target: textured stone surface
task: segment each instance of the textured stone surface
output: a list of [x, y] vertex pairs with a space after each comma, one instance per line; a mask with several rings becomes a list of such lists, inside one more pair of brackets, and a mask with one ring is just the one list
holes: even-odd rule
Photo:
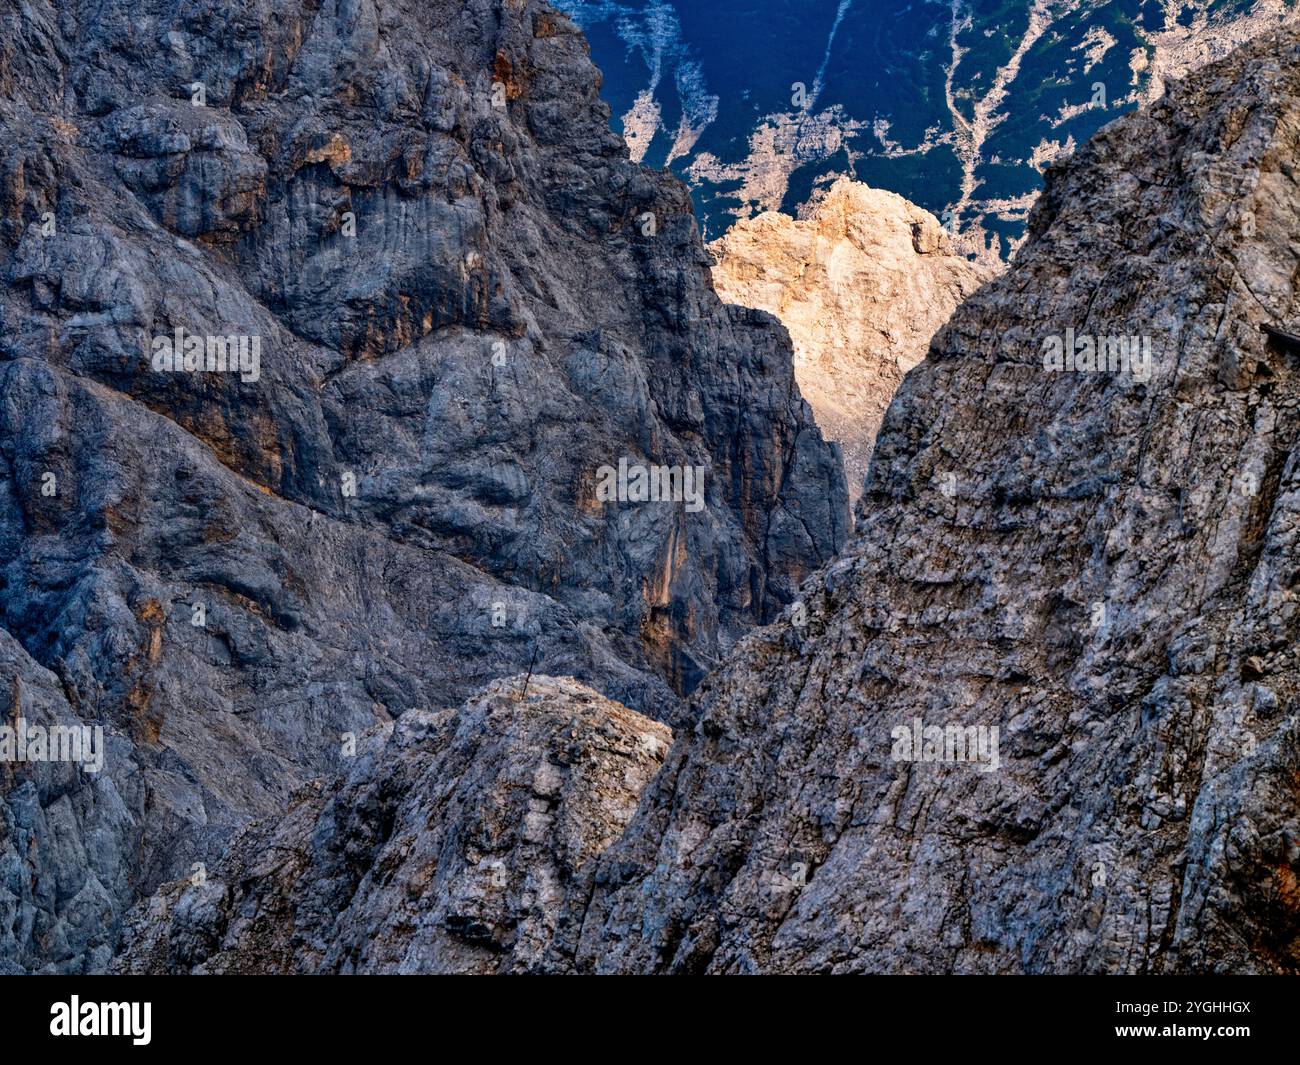
[[[1295, 323], [1300, 207], [1294, 164], [1300, 140], [1300, 38], [1268, 37], [1174, 89], [1166, 100], [1111, 126], [1051, 178], [1016, 264], [961, 306], [890, 405], [859, 511], [863, 524], [843, 556], [809, 581], [788, 617], [746, 637], [694, 696], [696, 719], [683, 725], [622, 836], [589, 865], [561, 909], [580, 934], [550, 939], [544, 969], [589, 972], [1300, 972], [1300, 740], [1296, 537], [1300, 524], [1300, 381], [1294, 356], [1264, 345], [1260, 324]], [[1152, 338], [1152, 374], [1050, 372], [1043, 365], [1044, 340], [1067, 330]], [[922, 725], [998, 728], [996, 760], [902, 760], [894, 729]], [[140, 937], [160, 936], [165, 900]], [[462, 968], [451, 952], [426, 964]]]
[[[124, 906], [200, 861], [214, 862], [237, 825], [281, 811], [304, 782], [338, 767], [344, 738], [411, 711], [449, 709], [493, 678], [526, 670], [576, 676], [650, 716], [670, 720], [698, 679], [751, 624], [773, 617], [846, 537], [849, 520], [841, 470], [795, 387], [788, 344], [769, 316], [719, 303], [682, 185], [631, 163], [598, 97], [599, 77], [571, 23], [541, 3], [252, 0], [178, 6], [168, 0], [32, 3], [0, 13], [0, 617], [19, 674], [52, 684], [50, 712], [99, 723], [122, 742], [101, 779], [44, 786], [20, 765], [0, 789], [0, 831], [9, 855], [0, 895], [8, 922], [4, 965], [77, 971], [97, 967]], [[599, 502], [594, 492], [599, 466], [629, 462], [704, 467], [705, 505]], [[192, 334], [258, 338], [257, 375], [156, 371], [150, 345], [180, 328]], [[111, 782], [119, 805], [108, 823], [94, 796]]]
[[[110, 728], [103, 733], [103, 766], [97, 773], [65, 762], [0, 763], [0, 929], [0, 976], [40, 970], [57, 965], [55, 960], [77, 955], [87, 968], [101, 969], [113, 954], [115, 919], [122, 899], [129, 896], [141, 834], [133, 812], [142, 802], [140, 768], [129, 736]], [[0, 726], [73, 727], [89, 722], [70, 707], [58, 677], [35, 662], [8, 632], [0, 630], [0, 674], [5, 686]]]
[[[1014, 265], [960, 307], [891, 404], [872, 460], [857, 539], [804, 589], [805, 623], [792, 616], [746, 639], [698, 694], [699, 726], [682, 732], [624, 839], [605, 854], [579, 956], [582, 968], [616, 971], [1147, 972], [1300, 970], [1300, 744], [1296, 534], [1300, 525], [1299, 382], [1294, 357], [1264, 346], [1259, 324], [1296, 324], [1300, 233], [1300, 43], [1293, 34], [1265, 37], [1175, 87], [1163, 101], [1109, 126], [1050, 178]], [[1065, 332], [1151, 336], [1155, 367], [1146, 385], [1129, 374], [1045, 372], [1043, 341]], [[998, 726], [1001, 768], [894, 760], [892, 730], [918, 718], [927, 725]]]
[[[120, 967], [134, 971], [1083, 972], [1300, 972], [1300, 736], [1295, 537], [1300, 524], [1299, 384], [1294, 356], [1264, 343], [1261, 324], [1296, 326], [1300, 236], [1300, 39], [1267, 36], [1102, 132], [1050, 178], [1015, 264], [960, 307], [890, 404], [858, 507], [859, 533], [776, 623], [739, 641], [674, 722], [674, 742], [656, 774], [666, 730], [566, 680], [538, 679], [534, 702], [502, 683], [449, 710], [500, 661], [460, 628], [423, 640], [427, 613], [506, 583], [482, 558], [392, 531], [407, 511], [377, 487], [345, 504], [310, 486], [337, 470], [312, 449], [312, 389], [268, 364], [253, 408], [223, 385], [202, 399], [104, 371], [106, 321], [132, 321], [101, 293], [154, 291], [122, 265], [159, 224], [119, 207], [121, 254], [59, 256], [22, 231], [4, 300], [4, 613], [11, 714], [103, 721], [122, 754], [90, 781], [64, 767], [24, 769], [4, 777], [4, 962], [12, 969], [102, 966], [123, 901], [169, 882], [135, 911]], [[536, 218], [590, 219], [601, 162], [635, 176], [616, 149], [588, 158], [577, 148], [604, 120], [538, 88], [581, 64], [581, 48], [543, 8], [507, 6], [499, 25], [473, 5], [335, 22], [329, 10], [297, 34], [284, 14], [247, 49], [250, 144], [268, 161], [268, 193], [280, 162], [264, 88], [291, 69], [337, 84], [336, 60], [358, 71], [389, 18], [449, 17], [447, 69], [463, 70], [501, 32], [488, 63], [529, 121], [515, 201]], [[694, 309], [723, 337], [773, 337], [766, 315], [718, 311], [703, 281], [703, 253], [684, 220], [678, 251], [616, 227], [574, 251], [558, 225], [526, 253], [488, 239], [480, 256], [524, 256], [500, 281], [580, 262], [586, 313], [611, 313], [655, 373], [670, 371]], [[684, 449], [701, 395], [731, 395], [730, 481], [737, 503], [704, 511], [720, 531], [760, 513], [747, 491], [768, 483], [768, 543], [816, 484], [828, 508], [824, 526], [800, 514], [807, 541], [831, 534], [838, 482], [799, 472], [799, 456], [827, 459], [808, 427], [776, 451], [748, 432], [741, 347], [697, 381], [645, 379], [677, 412], [648, 424]], [[256, 266], [243, 205], [256, 162], [228, 158], [204, 172], [230, 184], [219, 225], [185, 193], [158, 193], [166, 224], [208, 227], [193, 242], [218, 294], [221, 257], [240, 285], [306, 284], [291, 300], [265, 289], [248, 307], [283, 324], [335, 277]], [[320, 394], [425, 352], [429, 339], [385, 350], [415, 304], [383, 277], [368, 294], [370, 311], [293, 318], [303, 354], [325, 362]], [[1152, 374], [1050, 372], [1044, 342], [1067, 333], [1149, 338]], [[518, 584], [576, 621], [551, 628], [577, 662], [621, 662], [631, 703], [655, 675], [562, 594]], [[998, 728], [996, 763], [899, 761], [896, 729], [922, 725]], [[347, 413], [398, 406], [398, 387], [385, 402], [320, 400], [323, 437], [353, 462], [367, 440], [397, 447], [381, 414], [349, 439]], [[364, 133], [310, 140], [302, 157], [315, 176], [358, 160]], [[61, 55], [35, 40], [7, 54], [17, 85]], [[491, 283], [482, 314], [559, 314], [541, 295], [512, 302]], [[260, 814], [202, 884], [173, 880]], [[2, 186], [13, 203], [44, 187], [36, 161]], [[78, 181], [122, 162], [114, 149], [85, 158], [68, 149]], [[6, 143], [6, 176], [47, 141], [22, 134]], [[218, 603], [203, 630], [180, 608], [200, 588]], [[592, 246], [633, 274], [620, 304]], [[352, 764], [339, 755], [338, 732], [374, 723]], [[781, 495], [752, 456], [788, 458]], [[37, 502], [43, 469], [77, 489]], [[90, 73], [68, 83], [86, 101], [109, 91]], [[337, 781], [285, 796], [331, 765], [349, 770]], [[131, 54], [109, 11], [95, 30]], [[802, 411], [790, 381], [768, 410]], [[554, 528], [539, 520], [528, 544], [545, 545]], [[701, 575], [684, 548], [672, 572]], [[131, 124], [116, 108], [85, 122]]]
[[131, 915], [127, 950], [115, 963], [116, 972], [293, 973], [542, 972], [571, 957], [583, 900], [590, 891], [591, 861], [620, 834], [672, 741], [669, 729], [564, 678], [522, 676], [494, 683], [458, 710], [409, 713], [363, 742], [347, 779], [332, 789], [308, 788], [284, 816], [241, 833], [228, 856], [200, 882], [185, 879], [168, 885]]
[[712, 273], [716, 289], [724, 300], [771, 312], [788, 328], [794, 346], [796, 379], [824, 434], [841, 446], [851, 497], [859, 496], [882, 417], [903, 375], [923, 359], [933, 335], [959, 303], [996, 272], [988, 265], [970, 262], [956, 253], [935, 216], [897, 195], [841, 177], [800, 220], [773, 211], [736, 223], [725, 236], [707, 246], [716, 260]]

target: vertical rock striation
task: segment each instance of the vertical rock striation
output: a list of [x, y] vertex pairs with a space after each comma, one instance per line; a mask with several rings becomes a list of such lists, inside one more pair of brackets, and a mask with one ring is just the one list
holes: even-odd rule
[[[1300, 37], [1271, 33], [1185, 80], [1148, 109], [1110, 124], [1064, 166], [1054, 167], [1014, 265], [960, 307], [891, 404], [873, 457], [856, 540], [803, 590], [804, 609], [747, 638], [698, 694], [698, 726], [682, 732], [623, 839], [603, 857], [578, 966], [602, 971], [1049, 972], [1300, 972], [1300, 742], [1296, 532], [1300, 502], [1300, 379], [1294, 355], [1266, 342], [1260, 325], [1296, 325], [1300, 235]], [[1089, 370], [1084, 338], [1150, 341], [1151, 363]], [[1069, 334], [1079, 347], [1074, 371], [1045, 367]]]
[[[102, 726], [111, 744], [101, 775], [7, 766], [0, 793], [2, 967], [20, 970], [93, 970], [130, 900], [222, 853], [232, 831], [251, 817], [279, 814], [304, 781], [340, 767], [347, 738], [408, 712], [449, 709], [493, 678], [528, 669], [575, 676], [655, 718], [677, 716], [680, 698], [751, 624], [771, 619], [843, 541], [849, 524], [842, 472], [795, 387], [787, 342], [768, 317], [718, 302], [684, 187], [630, 162], [598, 96], [599, 77], [573, 24], [543, 3], [259, 0], [178, 6], [168, 0], [32, 1], [0, 17], [0, 624], [24, 692], [53, 714]], [[620, 463], [704, 471], [700, 499], [646, 503], [599, 498], [600, 471]], [[185, 365], [187, 336], [212, 363]]]
[[[743, 639], [694, 696], [696, 717], [676, 728], [672, 747], [619, 839], [581, 867], [540, 968], [584, 972], [1295, 973], [1300, 970], [1300, 737], [1296, 536], [1300, 523], [1300, 370], [1290, 349], [1267, 342], [1260, 326], [1296, 325], [1300, 234], [1300, 35], [1267, 35], [1174, 88], [1165, 99], [1106, 128], [1065, 166], [1054, 168], [1016, 263], [960, 307], [891, 403], [867, 479], [859, 537], [808, 583], [787, 617]], [[131, 942], [184, 945], [191, 937], [171, 890]], [[321, 816], [292, 838], [343, 848], [348, 833]], [[1117, 366], [1090, 367], [1084, 336], [1116, 353]], [[1137, 355], [1121, 365], [1110, 337], [1137, 337]], [[1051, 368], [1069, 334], [1073, 368]], [[429, 967], [462, 967], [449, 947]], [[427, 894], [432, 912], [442, 912], [442, 887]], [[468, 769], [443, 782], [458, 790]], [[407, 958], [403, 930], [393, 954]]]

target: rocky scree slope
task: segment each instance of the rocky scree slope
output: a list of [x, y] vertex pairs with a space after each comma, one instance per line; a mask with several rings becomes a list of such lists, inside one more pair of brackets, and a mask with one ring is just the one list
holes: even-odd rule
[[[718, 302], [684, 188], [631, 163], [598, 97], [599, 77], [573, 24], [542, 3], [251, 0], [199, 5], [150, 0], [57, 4], [34, 0], [0, 16], [0, 619], [8, 719], [82, 721], [104, 727], [110, 754], [100, 775], [35, 764], [6, 766], [0, 779], [0, 969], [90, 971], [108, 962], [122, 910], [136, 897], [222, 852], [232, 830], [252, 817], [279, 813], [303, 781], [339, 765], [343, 738], [408, 712], [452, 708], [490, 679], [527, 669], [576, 676], [655, 718], [670, 719], [704, 671], [751, 624], [771, 618], [845, 538], [849, 521], [841, 470], [794, 385], [787, 340], [768, 316]], [[705, 504], [615, 504], [595, 498], [597, 469], [620, 461], [704, 468]], [[153, 366], [154, 341], [178, 332], [259, 343], [256, 373], [168, 372]]]
[[[695, 694], [697, 721], [683, 725], [623, 834], [584, 871], [543, 964], [556, 972], [1300, 972], [1300, 718], [1297, 713], [1300, 372], [1292, 356], [1265, 343], [1259, 325], [1295, 323], [1300, 240], [1300, 37], [1266, 36], [1171, 88], [1166, 98], [1105, 128], [1066, 165], [1053, 168], [1016, 263], [960, 307], [890, 404], [860, 506], [861, 532], [838, 560], [810, 580], [787, 617], [745, 638]], [[1042, 352], [1067, 331], [1151, 339], [1151, 373], [1049, 371]], [[923, 727], [997, 728], [997, 759], [932, 761], [899, 743], [919, 719]], [[160, 899], [133, 942], [165, 944], [166, 967], [183, 967], [202, 897], [189, 887], [177, 902]], [[325, 816], [289, 834], [328, 857], [343, 830]], [[314, 924], [303, 954], [358, 942], [351, 927], [317, 948]], [[231, 958], [231, 924], [216, 920], [214, 942]], [[409, 933], [400, 933], [390, 954], [405, 961]], [[272, 858], [263, 850], [240, 867], [258, 871]], [[340, 880], [314, 873], [327, 892]], [[427, 964], [455, 966], [451, 952]]]
[[739, 222], [707, 248], [716, 260], [711, 274], [717, 291], [725, 300], [774, 313], [789, 330], [794, 348], [796, 378], [825, 436], [841, 446], [851, 499], [859, 497], [884, 412], [904, 375], [924, 358], [932, 338], [958, 304], [996, 273], [994, 269], [959, 256], [935, 216], [895, 194], [842, 177], [798, 220], [773, 211]]

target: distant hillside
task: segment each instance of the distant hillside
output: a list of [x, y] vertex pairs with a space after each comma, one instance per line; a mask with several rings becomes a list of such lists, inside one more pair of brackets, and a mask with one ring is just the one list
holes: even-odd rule
[[669, 165], [691, 185], [707, 237], [716, 238], [736, 219], [776, 208], [791, 213], [842, 174], [899, 193], [945, 220], [969, 255], [991, 240], [1004, 256], [1022, 236], [1027, 209], [1041, 186], [1041, 167], [1086, 141], [1100, 126], [1161, 92], [1166, 81], [1227, 53], [1237, 44], [1295, 15], [1295, 0], [947, 0], [889, 3], [880, 0], [710, 0], [706, 4], [661, 0], [556, 0], [584, 28], [606, 80], [603, 91], [636, 157], [652, 165]]

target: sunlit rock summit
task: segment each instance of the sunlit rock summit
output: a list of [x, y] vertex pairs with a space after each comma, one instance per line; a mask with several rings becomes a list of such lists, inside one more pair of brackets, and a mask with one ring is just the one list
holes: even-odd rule
[[800, 220], [772, 211], [738, 223], [708, 248], [717, 261], [712, 273], [718, 294], [728, 301], [771, 312], [788, 328], [794, 346], [796, 379], [824, 434], [841, 446], [851, 497], [858, 498], [883, 414], [904, 374], [924, 358], [932, 337], [958, 304], [996, 271], [987, 265], [969, 262], [957, 253], [935, 216], [895, 194], [841, 178]]

